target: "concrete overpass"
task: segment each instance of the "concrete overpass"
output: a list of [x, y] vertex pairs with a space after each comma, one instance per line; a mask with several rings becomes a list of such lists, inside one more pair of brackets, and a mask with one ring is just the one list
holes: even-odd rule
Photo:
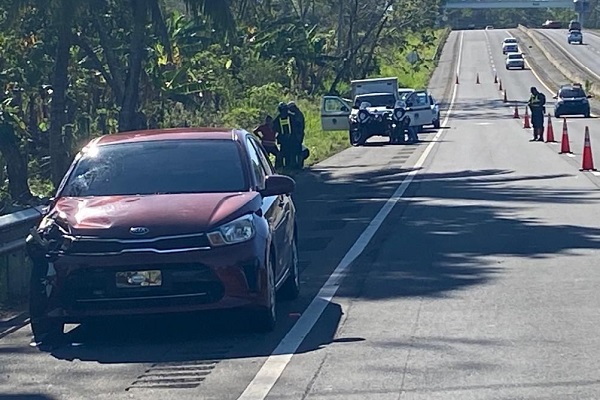
[[447, 9], [498, 9], [531, 8], [540, 8], [544, 9], [549, 8], [561, 8], [574, 9], [579, 1], [567, 0], [447, 0], [444, 6]]

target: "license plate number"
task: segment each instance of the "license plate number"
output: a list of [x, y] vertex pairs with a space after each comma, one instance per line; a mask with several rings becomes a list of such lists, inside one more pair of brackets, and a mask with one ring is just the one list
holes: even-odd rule
[[116, 286], [120, 288], [151, 287], [162, 286], [162, 274], [160, 270], [149, 270], [147, 271], [134, 271], [116, 272]]

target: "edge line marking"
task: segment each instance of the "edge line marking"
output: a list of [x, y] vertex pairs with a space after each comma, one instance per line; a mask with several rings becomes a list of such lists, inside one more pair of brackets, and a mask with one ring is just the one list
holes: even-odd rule
[[[264, 400], [275, 385], [294, 355], [296, 351], [311, 331], [328, 305], [332, 300], [346, 275], [350, 266], [362, 253], [392, 210], [395, 205], [402, 197], [427, 159], [433, 148], [445, 130], [440, 128], [416, 163], [413, 170], [409, 172], [394, 193], [386, 202], [348, 251], [301, 316], [284, 337], [266, 360], [253, 379], [248, 385], [238, 400]], [[442, 125], [447, 125], [455, 105], [459, 85], [455, 84], [449, 107]], [[459, 52], [455, 74], [459, 75], [462, 58], [464, 36], [465, 32], [461, 31]]]

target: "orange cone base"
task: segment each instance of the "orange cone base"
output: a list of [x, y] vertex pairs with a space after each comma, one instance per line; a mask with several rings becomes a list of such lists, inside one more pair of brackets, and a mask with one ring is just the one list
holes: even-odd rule
[[596, 168], [584, 169], [583, 168], [579, 170], [582, 172], [588, 171], [592, 171], [594, 172], [598, 170]]

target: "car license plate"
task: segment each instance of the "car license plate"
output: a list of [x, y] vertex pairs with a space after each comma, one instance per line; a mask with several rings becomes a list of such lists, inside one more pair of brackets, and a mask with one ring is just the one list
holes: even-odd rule
[[147, 271], [134, 271], [116, 272], [116, 286], [119, 288], [150, 287], [162, 286], [162, 274], [160, 270], [149, 270]]

